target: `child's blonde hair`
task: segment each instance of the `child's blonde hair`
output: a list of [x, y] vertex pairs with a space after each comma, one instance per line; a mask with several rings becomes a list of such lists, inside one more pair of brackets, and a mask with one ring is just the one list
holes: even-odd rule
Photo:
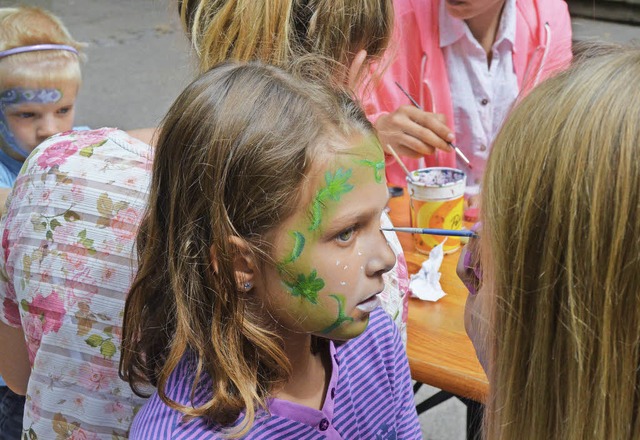
[[26, 46], [46, 44], [56, 44], [69, 46], [77, 50], [78, 54], [65, 50], [42, 50], [20, 53], [0, 58], [0, 86], [29, 83], [50, 83], [62, 80], [74, 80], [81, 81], [80, 63], [82, 56], [81, 51], [85, 45], [73, 39], [64, 24], [56, 17], [48, 12], [36, 7], [9, 7], [0, 9], [0, 51]]
[[495, 298], [490, 319], [492, 352], [489, 359], [490, 396], [486, 413], [486, 439], [640, 439], [640, 159], [640, 49], [636, 47], [609, 53], [598, 50], [566, 72], [540, 85], [514, 109], [494, 143], [484, 182], [482, 209], [484, 220], [482, 239], [484, 265]]
[[[291, 369], [283, 350], [284, 344], [271, 324], [264, 322], [261, 303], [254, 296], [237, 287], [233, 263], [238, 253], [228, 237], [239, 236], [246, 242], [261, 264], [272, 264], [270, 234], [298, 208], [304, 179], [317, 155], [334, 154], [331, 145], [347, 142], [355, 134], [371, 136], [374, 131], [363, 112], [347, 95], [301, 80], [275, 67], [255, 63], [245, 64], [226, 63], [217, 66], [192, 83], [174, 103], [163, 122], [155, 154], [149, 209], [142, 222], [138, 238], [139, 269], [126, 302], [120, 375], [139, 393], [141, 384], [150, 383], [157, 387], [159, 396], [165, 403], [189, 416], [206, 417], [225, 427], [234, 422], [244, 410], [243, 421], [231, 432], [239, 436], [250, 430], [259, 407], [266, 409], [266, 399], [277, 385], [286, 382]], [[168, 378], [182, 358], [188, 355], [193, 359], [197, 374], [192, 390], [205, 387], [210, 396], [201, 407], [184, 406], [168, 399], [165, 388]], [[203, 373], [213, 378], [213, 386], [204, 381]]]
[[340, 66], [347, 66], [358, 51], [365, 49], [370, 57], [381, 56], [389, 40], [393, 24], [393, 10], [391, 0], [181, 0], [180, 11], [183, 24], [199, 57], [201, 73], [214, 65], [225, 60], [247, 61], [258, 60], [274, 65], [285, 66], [302, 56], [310, 54], [324, 59], [330, 65], [336, 62]]

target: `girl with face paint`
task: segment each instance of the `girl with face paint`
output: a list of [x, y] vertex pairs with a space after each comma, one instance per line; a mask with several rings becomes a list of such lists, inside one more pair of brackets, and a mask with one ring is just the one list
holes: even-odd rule
[[[70, 130], [73, 124], [75, 99], [80, 83], [80, 44], [72, 39], [64, 25], [55, 17], [40, 9], [20, 7], [16, 8], [0, 8], [0, 214], [4, 211], [5, 201], [27, 156], [43, 140], [57, 133]], [[19, 438], [22, 430], [22, 418], [25, 398], [14, 393], [0, 377], [0, 426], [4, 435], [10, 438]]]
[[407, 360], [397, 328], [380, 308], [378, 295], [384, 287], [382, 275], [393, 267], [396, 259], [380, 229], [380, 217], [388, 198], [385, 178], [378, 164], [383, 162], [383, 152], [365, 115], [346, 94], [302, 81], [276, 68], [264, 65], [226, 63], [214, 68], [191, 84], [173, 105], [163, 123], [155, 157], [149, 206], [138, 237], [139, 270], [125, 306], [121, 375], [139, 392], [151, 383], [158, 390], [136, 416], [130, 437], [158, 439], [187, 435], [200, 438], [285, 436], [311, 438], [382, 438], [393, 433], [398, 438], [421, 438], [415, 411]]
[[0, 8], [0, 188], [7, 188], [0, 193], [0, 204], [4, 210], [4, 201], [17, 176], [22, 164], [34, 148], [47, 138], [58, 133], [71, 130], [73, 125], [76, 98], [81, 82], [80, 61], [82, 44], [74, 40], [59, 19], [40, 8], [19, 7], [15, 8]]

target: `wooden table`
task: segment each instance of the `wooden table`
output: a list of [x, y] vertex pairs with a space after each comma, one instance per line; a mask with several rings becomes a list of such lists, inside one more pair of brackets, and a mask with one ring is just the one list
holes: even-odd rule
[[[474, 349], [464, 329], [464, 306], [468, 292], [457, 276], [455, 270], [459, 255], [459, 251], [445, 256], [441, 269], [441, 285], [447, 295], [435, 303], [411, 298], [409, 302], [408, 330], [408, 345], [407, 349], [412, 378], [419, 382], [439, 388], [444, 391], [479, 402], [484, 402], [488, 392], [488, 382], [485, 374], [476, 357]], [[389, 214], [395, 226], [409, 226], [409, 199], [406, 190], [404, 196], [392, 198], [389, 204], [390, 210]], [[427, 256], [416, 251], [411, 234], [397, 233], [403, 247], [410, 273], [416, 273]]]

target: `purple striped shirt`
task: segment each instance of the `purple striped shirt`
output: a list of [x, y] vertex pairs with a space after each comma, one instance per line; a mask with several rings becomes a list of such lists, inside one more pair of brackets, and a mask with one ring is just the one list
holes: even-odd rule
[[[271, 415], [260, 413], [246, 439], [373, 439], [421, 439], [421, 432], [415, 409], [407, 358], [397, 328], [381, 309], [376, 309], [371, 315], [367, 330], [359, 337], [337, 346], [331, 341], [330, 346], [333, 368], [322, 411], [274, 398], [268, 404]], [[203, 418], [198, 418], [183, 422], [182, 413], [167, 406], [155, 393], [136, 416], [130, 434], [130, 439], [222, 439], [218, 425]], [[194, 377], [193, 365], [184, 358], [168, 380], [166, 390], [168, 397], [182, 404], [191, 404], [190, 395]], [[193, 402], [197, 405], [202, 404], [208, 397], [204, 387], [199, 386]]]

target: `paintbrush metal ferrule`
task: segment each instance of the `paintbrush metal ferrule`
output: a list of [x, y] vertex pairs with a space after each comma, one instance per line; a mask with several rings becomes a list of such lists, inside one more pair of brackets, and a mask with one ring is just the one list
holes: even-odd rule
[[455, 150], [455, 152], [458, 156], [470, 169], [473, 168], [471, 163], [470, 161], [457, 146], [450, 142], [447, 143]]
[[469, 237], [476, 238], [479, 236], [474, 231], [466, 230], [436, 229], [438, 228], [423, 228], [401, 227], [392, 227], [388, 228], [381, 228], [382, 231], [391, 231], [408, 233], [417, 234], [424, 234], [445, 236], [462, 237]]

